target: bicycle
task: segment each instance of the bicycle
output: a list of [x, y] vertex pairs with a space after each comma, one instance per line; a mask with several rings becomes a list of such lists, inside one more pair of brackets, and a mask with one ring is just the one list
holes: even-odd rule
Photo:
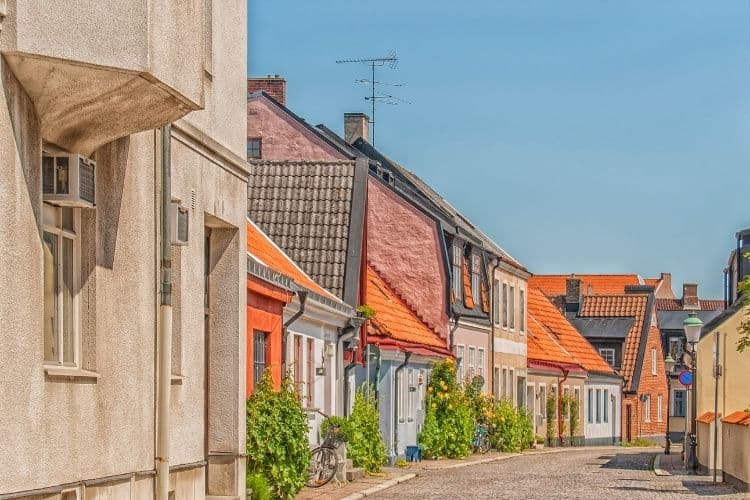
[[308, 472], [308, 478], [305, 484], [309, 487], [316, 488], [323, 486], [329, 482], [336, 474], [339, 463], [339, 459], [336, 450], [344, 440], [340, 426], [331, 426], [328, 429], [321, 445], [312, 450], [311, 455], [311, 463]]
[[486, 424], [477, 424], [475, 428], [474, 435], [472, 441], [472, 450], [476, 453], [485, 454], [490, 450], [491, 446], [489, 434], [488, 429]]

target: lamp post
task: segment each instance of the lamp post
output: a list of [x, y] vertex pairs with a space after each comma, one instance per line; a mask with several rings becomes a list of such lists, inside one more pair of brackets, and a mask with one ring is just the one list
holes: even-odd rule
[[671, 395], [671, 374], [676, 363], [672, 356], [670, 351], [664, 361], [667, 384], [667, 405], [668, 403], [665, 437], [665, 455], [669, 455], [671, 452], [670, 423]]
[[697, 350], [696, 345], [699, 340], [703, 322], [697, 317], [697, 313], [693, 311], [689, 315], [683, 322], [683, 326], [687, 341], [691, 347], [691, 369], [692, 375], [691, 390], [692, 394], [691, 401], [691, 408], [690, 431], [687, 442], [688, 446], [688, 451], [686, 465], [689, 474], [697, 474], [698, 466], [698, 462], [696, 450], [697, 445], [696, 440], [696, 422], [697, 408], [696, 385], [696, 372]]

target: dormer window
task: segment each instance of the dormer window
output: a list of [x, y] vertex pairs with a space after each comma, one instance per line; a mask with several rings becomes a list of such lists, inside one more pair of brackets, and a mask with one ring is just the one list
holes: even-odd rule
[[480, 288], [481, 286], [481, 257], [475, 254], [471, 256], [472, 268], [472, 277], [471, 281], [472, 289], [472, 295], [474, 299], [475, 304], [481, 304]]
[[461, 246], [455, 243], [452, 247], [452, 292], [454, 301], [459, 301], [463, 299], [462, 274], [462, 264], [463, 254]]

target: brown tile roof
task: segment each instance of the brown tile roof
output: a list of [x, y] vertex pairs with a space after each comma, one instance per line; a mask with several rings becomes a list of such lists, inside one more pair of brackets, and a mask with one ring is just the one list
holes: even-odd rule
[[355, 161], [306, 162], [302, 161], [258, 161], [250, 161], [250, 173], [248, 181], [248, 216], [306, 273], [321, 286], [341, 298], [343, 294], [345, 269], [351, 212], [354, 169]]
[[440, 337], [438, 333], [427, 326], [424, 322], [369, 264], [367, 270], [366, 298], [365, 302], [374, 309], [375, 315], [368, 323], [368, 335], [381, 338], [380, 342], [371, 338], [369, 341], [385, 346], [422, 347], [431, 351], [448, 355], [446, 341]]
[[573, 275], [567, 274], [565, 275], [534, 275], [529, 280], [529, 285], [542, 290], [544, 294], [550, 296], [565, 295], [567, 279], [573, 277], [581, 279], [581, 294], [605, 294], [624, 293], [626, 285], [636, 285], [643, 284], [642, 278], [636, 274], [577, 274]]
[[[656, 309], [660, 311], [679, 311], [683, 310], [682, 301], [681, 299], [674, 299], [656, 298], [655, 305]], [[715, 311], [724, 309], [724, 300], [703, 299], [699, 299], [700, 310], [705, 311]]]
[[[626, 383], [625, 389], [634, 388], [633, 381], [640, 344], [646, 341], [644, 329], [644, 323], [651, 320], [646, 317], [649, 298], [649, 294], [620, 294], [618, 295], [589, 295], [583, 297], [578, 317], [584, 318], [589, 317], [632, 317], [634, 320], [625, 340], [621, 370]], [[652, 328], [656, 328], [656, 325], [648, 325]]]
[[[709, 424], [707, 423], [712, 423], [715, 419], [715, 413], [710, 411], [708, 411], [699, 416], [696, 420], [699, 422]], [[721, 416], [721, 414], [718, 415]]]
[[736, 411], [732, 413], [721, 419], [721, 422], [733, 424], [746, 426], [750, 426], [750, 412], [742, 411]]
[[329, 292], [321, 287], [316, 283], [306, 274], [252, 222], [248, 221], [246, 225], [247, 235], [247, 251], [260, 262], [266, 266], [290, 278], [298, 285], [318, 294], [336, 301], [340, 303], [340, 300]]
[[564, 348], [580, 365], [588, 371], [612, 375], [616, 374], [611, 366], [604, 360], [587, 340], [580, 334], [539, 289], [530, 288], [528, 292], [527, 304], [528, 314], [545, 327], [554, 337], [558, 344]]

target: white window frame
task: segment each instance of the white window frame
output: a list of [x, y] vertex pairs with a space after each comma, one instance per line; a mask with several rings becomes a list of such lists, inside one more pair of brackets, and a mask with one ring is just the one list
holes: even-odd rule
[[657, 394], [657, 422], [663, 422], [663, 407], [662, 409], [663, 401], [663, 395], [659, 394], [658, 396]]
[[398, 389], [396, 397], [398, 398], [398, 412], [397, 417], [400, 423], [405, 421], [405, 404], [404, 389], [405, 383], [404, 369], [398, 371], [396, 382], [398, 386]]
[[543, 419], [547, 418], [546, 408], [547, 390], [545, 383], [539, 383], [539, 391], [538, 398], [540, 403], [539, 414]]
[[481, 304], [481, 256], [477, 254], [471, 254], [471, 275], [472, 293], [475, 304]]
[[[598, 351], [599, 355], [609, 364], [614, 367], [615, 366], [616, 356], [616, 352], [614, 348], [599, 348]], [[612, 361], [611, 363], [607, 358], [607, 354], [608, 354], [611, 353], [611, 357]]]
[[509, 285], [509, 304], [508, 308], [509, 316], [509, 328], [511, 331], [515, 331], [516, 315], [515, 305], [516, 301], [516, 287], [513, 285]]
[[472, 380], [475, 375], [476, 350], [475, 346], [468, 346], [468, 352], [467, 375], [470, 381]]
[[524, 334], [526, 327], [526, 290], [519, 287], [519, 333]]
[[596, 388], [598, 389], [595, 389], [596, 409], [596, 422], [597, 424], [602, 423], [602, 413], [601, 409], [602, 397], [602, 392], [600, 388]]
[[465, 366], [466, 362], [465, 353], [465, 346], [462, 344], [456, 344], [456, 356], [458, 359], [458, 363], [457, 376], [459, 383], [463, 382], [465, 378]]
[[588, 387], [587, 392], [587, 423], [592, 424], [594, 423], [594, 389]]
[[455, 242], [452, 247], [452, 274], [453, 279], [452, 288], [455, 300], [458, 302], [463, 301], [463, 287], [462, 278], [463, 268], [462, 270], [463, 262], [463, 252], [462, 247]]
[[649, 395], [645, 395], [643, 405], [644, 403], [644, 422], [650, 423], [651, 421], [651, 409], [650, 405], [651, 401], [651, 396]]
[[509, 302], [508, 299], [508, 289], [509, 285], [507, 282], [503, 282], [502, 287], [502, 295], [501, 299], [502, 305], [502, 328], [506, 330], [508, 329], [508, 318], [509, 320], [508, 307]]
[[608, 389], [604, 389], [603, 392], [603, 423], [609, 423], [609, 406], [610, 402], [609, 400], [610, 398]]
[[651, 352], [651, 371], [652, 375], [657, 375], [657, 349], [652, 347]]
[[509, 368], [508, 373], [509, 384], [508, 385], [508, 392], [509, 392], [506, 396], [511, 402], [515, 402], [515, 389], [516, 385], [515, 378], [515, 371], [513, 368]]
[[[414, 421], [414, 394], [416, 393], [416, 387], [414, 383], [414, 374], [415, 370], [412, 368], [408, 368], [408, 384], [406, 388], [407, 406], [407, 421]], [[415, 391], [412, 391], [412, 387], [414, 387]]]
[[[687, 414], [687, 390], [683, 389], [672, 389], [672, 395], [671, 399], [672, 403], [672, 407], [670, 409], [669, 415], [675, 417], [684, 418]], [[677, 401], [676, 394], [681, 392], [682, 411], [680, 416], [675, 411]]]
[[[73, 232], [62, 228], [62, 212], [65, 207], [57, 207], [43, 202], [42, 212], [43, 226], [43, 232], [53, 234], [56, 238], [57, 265], [56, 269], [58, 288], [56, 292], [56, 331], [54, 336], [57, 347], [58, 356], [56, 360], [44, 360], [44, 365], [76, 367], [80, 366], [80, 299], [81, 253], [81, 219], [80, 208], [71, 207], [73, 218]], [[73, 255], [72, 270], [73, 278], [71, 303], [72, 321], [72, 339], [73, 361], [64, 362], [64, 350], [63, 327], [64, 319], [62, 315], [63, 307], [63, 274], [62, 255], [63, 239], [72, 240]], [[54, 224], [50, 220], [48, 214], [53, 214]]]
[[485, 362], [485, 348], [478, 348], [477, 351], [476, 370], [476, 374], [484, 378], [485, 374], [484, 368]]
[[493, 324], [497, 326], [501, 325], [501, 287], [499, 279], [493, 279], [493, 302], [492, 306], [493, 310]]

